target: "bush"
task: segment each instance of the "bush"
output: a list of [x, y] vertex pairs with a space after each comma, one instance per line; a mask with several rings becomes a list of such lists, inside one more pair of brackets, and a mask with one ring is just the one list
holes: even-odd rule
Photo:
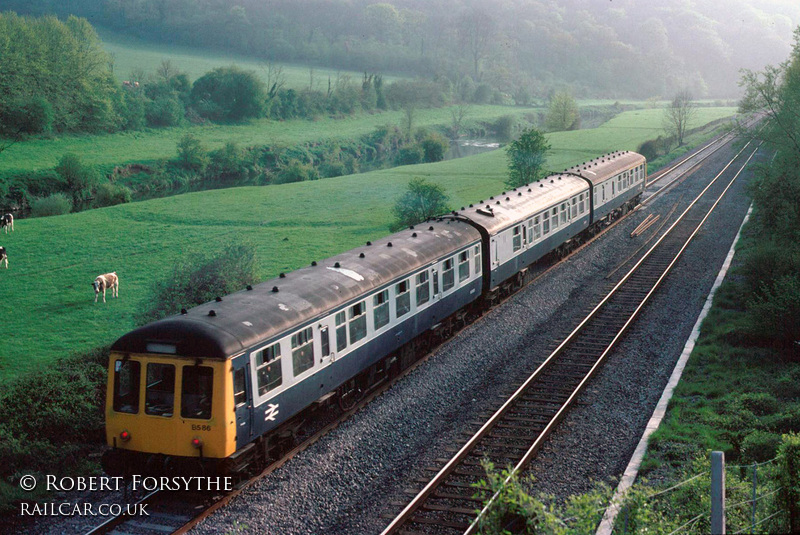
[[175, 264], [169, 274], [152, 285], [150, 294], [139, 309], [143, 311], [136, 318], [138, 324], [144, 324], [180, 312], [181, 308], [188, 308], [211, 300], [218, 296], [223, 296], [242, 289], [256, 282], [258, 269], [254, 246], [241, 244], [234, 244], [221, 251], [215, 256], [209, 255], [196, 257]]
[[176, 96], [163, 96], [147, 103], [146, 110], [146, 117], [148, 126], [161, 127], [177, 126], [182, 122], [185, 112], [184, 107]]
[[774, 458], [780, 445], [781, 441], [780, 435], [773, 433], [756, 430], [746, 436], [743, 440], [741, 446], [741, 450], [743, 461], [748, 462], [763, 462]]
[[423, 148], [419, 144], [414, 144], [409, 146], [404, 147], [399, 150], [395, 158], [395, 165], [411, 165], [421, 163], [425, 155]]
[[473, 102], [480, 104], [486, 104], [491, 100], [492, 96], [494, 90], [490, 84], [484, 82], [480, 84], [475, 88], [473, 96]]
[[185, 169], [200, 172], [204, 171], [209, 162], [209, 157], [207, 152], [200, 140], [188, 132], [182, 137], [177, 146], [178, 160], [178, 164]]
[[248, 175], [248, 163], [245, 158], [244, 151], [241, 150], [235, 142], [227, 142], [222, 148], [212, 152], [210, 155], [210, 164], [208, 170], [208, 174], [220, 181], [226, 183], [236, 183], [244, 181]]
[[72, 196], [72, 205], [74, 209], [79, 210], [86, 199], [88, 198], [92, 188], [100, 182], [100, 177], [94, 168], [87, 165], [76, 155], [71, 153], [63, 155], [55, 169], [56, 172], [64, 182], [67, 192]]
[[39, 96], [29, 98], [13, 100], [0, 107], [0, 134], [15, 137], [21, 134], [35, 134], [49, 132], [52, 126], [54, 114], [52, 105], [44, 98]]
[[515, 117], [510, 115], [505, 115], [498, 118], [493, 125], [494, 132], [497, 138], [502, 141], [508, 141], [512, 139], [514, 127], [516, 123]]
[[437, 162], [443, 160], [445, 154], [449, 148], [449, 142], [442, 136], [435, 133], [431, 133], [421, 140], [421, 144], [424, 154], [424, 162]]
[[281, 184], [311, 180], [316, 180], [320, 178], [319, 172], [310, 164], [302, 164], [298, 159], [293, 159], [276, 174], [272, 184]]
[[757, 295], [747, 302], [747, 314], [751, 332], [757, 336], [764, 337], [787, 344], [791, 344], [800, 339], [800, 275], [796, 274], [781, 276], [774, 283], [773, 288], [765, 288], [761, 295]]
[[43, 217], [67, 214], [71, 212], [73, 207], [72, 202], [69, 197], [62, 193], [56, 193], [47, 197], [41, 198], [37, 198], [31, 201], [31, 217]]
[[191, 91], [191, 102], [201, 115], [213, 120], [222, 120], [239, 121], [250, 118], [263, 116], [267, 97], [265, 83], [258, 77], [254, 71], [244, 71], [236, 66], [217, 68], [201, 77], [195, 81]]
[[94, 207], [104, 207], [127, 203], [131, 201], [132, 197], [132, 191], [123, 185], [115, 184], [108, 182], [102, 184], [96, 188], [94, 202]]

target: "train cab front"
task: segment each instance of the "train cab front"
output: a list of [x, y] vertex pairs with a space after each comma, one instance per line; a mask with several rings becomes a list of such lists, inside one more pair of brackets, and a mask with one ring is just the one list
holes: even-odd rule
[[103, 467], [108, 474], [116, 476], [145, 475], [203, 476], [221, 474], [225, 458], [235, 452], [235, 421], [233, 410], [225, 405], [225, 400], [232, 398], [231, 385], [224, 379], [231, 374], [229, 361], [153, 354], [111, 352], [109, 360], [106, 406], [106, 439], [111, 448], [103, 455]]

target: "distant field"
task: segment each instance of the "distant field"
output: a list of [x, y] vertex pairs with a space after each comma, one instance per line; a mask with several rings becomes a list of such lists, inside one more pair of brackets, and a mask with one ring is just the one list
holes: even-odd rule
[[[375, 114], [363, 114], [339, 119], [323, 118], [316, 121], [296, 120], [284, 122], [262, 119], [239, 125], [221, 125], [211, 124], [100, 135], [64, 136], [51, 139], [34, 139], [13, 145], [0, 155], [0, 172], [14, 170], [27, 171], [53, 168], [64, 153], [71, 152], [78, 154], [88, 163], [95, 165], [114, 165], [135, 162], [144, 162], [175, 157], [177, 141], [187, 133], [192, 133], [211, 149], [217, 148], [229, 141], [234, 141], [243, 146], [279, 144], [289, 145], [325, 139], [345, 139], [354, 138], [371, 131], [377, 126], [388, 124], [402, 125], [405, 119], [405, 111], [389, 111]], [[471, 107], [466, 121], [490, 121], [507, 114], [519, 116], [537, 109], [487, 105]], [[449, 124], [451, 120], [450, 108], [416, 110], [414, 117], [414, 128]]]
[[[132, 315], [145, 298], [150, 282], [160, 277], [176, 259], [219, 249], [232, 241], [245, 240], [256, 245], [264, 278], [316, 261], [388, 233], [391, 206], [412, 176], [424, 176], [446, 188], [456, 208], [502, 190], [506, 171], [505, 153], [501, 150], [447, 162], [400, 167], [384, 171], [278, 186], [237, 188], [194, 193], [56, 217], [17, 221], [14, 234], [0, 235], [0, 242], [9, 250], [10, 270], [0, 269], [0, 314], [3, 332], [0, 359], [0, 379], [26, 372], [61, 355], [109, 343], [133, 327]], [[643, 141], [657, 136], [661, 129], [661, 114], [657, 109], [627, 112], [596, 129], [550, 135], [554, 151], [547, 164], [557, 170], [611, 150], [633, 150]], [[91, 283], [95, 275], [116, 270], [120, 277], [120, 298], [94, 304]], [[732, 114], [734, 109], [700, 110], [697, 125]]]
[[[268, 61], [262, 61], [254, 57], [225, 54], [219, 52], [178, 45], [152, 43], [116, 33], [110, 30], [97, 28], [105, 50], [113, 56], [115, 74], [119, 80], [128, 80], [133, 69], [153, 73], [163, 60], [168, 59], [193, 81], [216, 67], [227, 66], [234, 64], [244, 69], [256, 71], [266, 82]], [[299, 89], [311, 87], [315, 89], [326, 89], [329, 76], [334, 83], [338, 75], [347, 75], [357, 82], [362, 78], [363, 72], [347, 71], [303, 65], [279, 64], [282, 68], [287, 87]], [[384, 81], [389, 82], [401, 77], [385, 74]]]

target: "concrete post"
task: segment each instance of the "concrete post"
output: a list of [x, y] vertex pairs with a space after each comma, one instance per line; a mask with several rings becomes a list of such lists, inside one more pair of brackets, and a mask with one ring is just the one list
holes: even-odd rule
[[711, 454], [711, 535], [725, 535], [725, 468], [724, 453], [720, 451], [713, 451]]

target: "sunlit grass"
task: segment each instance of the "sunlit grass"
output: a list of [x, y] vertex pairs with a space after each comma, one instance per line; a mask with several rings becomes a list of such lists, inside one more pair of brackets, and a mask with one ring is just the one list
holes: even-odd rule
[[[146, 298], [152, 281], [162, 276], [177, 259], [217, 251], [233, 241], [246, 241], [255, 245], [261, 265], [260, 275], [264, 278], [305, 265], [387, 234], [392, 205], [412, 176], [423, 176], [445, 187], [454, 209], [502, 190], [507, 171], [503, 149], [475, 156], [433, 164], [424, 164], [316, 181], [273, 186], [237, 188], [194, 193], [49, 218], [18, 220], [15, 233], [0, 236], [0, 243], [8, 249], [10, 269], [0, 269], [0, 311], [3, 346], [0, 356], [0, 378], [12, 376], [52, 362], [61, 355], [107, 344], [133, 327], [133, 314]], [[661, 114], [646, 110], [627, 112], [597, 129], [550, 135], [554, 150], [548, 162], [550, 169], [560, 169], [611, 150], [631, 150], [660, 132]], [[120, 278], [120, 298], [95, 305], [91, 281], [99, 274], [115, 270]], [[730, 108], [701, 113], [697, 121], [708, 121], [731, 113]]]

